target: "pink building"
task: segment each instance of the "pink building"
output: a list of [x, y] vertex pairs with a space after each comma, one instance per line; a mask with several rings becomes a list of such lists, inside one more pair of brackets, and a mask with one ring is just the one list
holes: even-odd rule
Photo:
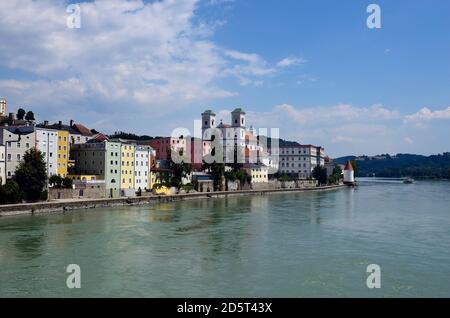
[[163, 137], [157, 139], [149, 140], [146, 144], [151, 146], [156, 152], [156, 160], [168, 160], [172, 150], [179, 152], [181, 149], [185, 155], [186, 153], [186, 140], [182, 138], [167, 137]]

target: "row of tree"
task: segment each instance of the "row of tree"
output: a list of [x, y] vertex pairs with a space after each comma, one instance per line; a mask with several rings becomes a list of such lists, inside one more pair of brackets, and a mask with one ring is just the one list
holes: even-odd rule
[[34, 121], [35, 119], [34, 113], [31, 111], [26, 112], [23, 108], [19, 108], [16, 115], [17, 117], [17, 119], [21, 120]]

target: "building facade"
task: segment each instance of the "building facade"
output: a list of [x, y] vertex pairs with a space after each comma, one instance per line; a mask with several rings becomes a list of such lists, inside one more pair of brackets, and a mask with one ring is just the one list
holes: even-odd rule
[[246, 136], [246, 113], [241, 108], [237, 108], [231, 112], [231, 125], [222, 122], [217, 126], [216, 116], [217, 115], [210, 110], [206, 110], [202, 115], [202, 138], [204, 142], [209, 143], [211, 151], [215, 148], [214, 145], [217, 137], [222, 143], [223, 163], [232, 163], [236, 161], [243, 163], [245, 162]]
[[6, 183], [6, 154], [5, 147], [4, 145], [0, 145], [0, 185], [2, 185]]
[[35, 126], [24, 126], [18, 127], [10, 126], [8, 127], [0, 127], [0, 144], [5, 146], [6, 170], [6, 178], [9, 179], [13, 177], [16, 169], [22, 161], [26, 151], [30, 150], [30, 149], [35, 147], [36, 142], [35, 135]]
[[268, 181], [269, 167], [264, 165], [251, 164], [247, 164], [245, 165], [244, 166], [244, 170], [250, 175], [252, 184], [261, 183], [267, 183]]
[[312, 172], [317, 165], [324, 166], [325, 162], [324, 148], [311, 145], [294, 145], [292, 146], [280, 146], [279, 153], [279, 169], [280, 173], [294, 175], [301, 179], [310, 179], [312, 176]]
[[37, 127], [35, 131], [36, 135], [36, 148], [42, 153], [44, 160], [46, 164], [46, 170], [49, 177], [57, 174], [58, 160], [58, 131], [52, 129], [42, 128]]
[[69, 131], [59, 130], [57, 133], [57, 173], [60, 177], [64, 178], [68, 175], [69, 159], [70, 154], [69, 137]]
[[121, 153], [121, 142], [115, 142], [105, 141], [103, 142], [88, 142], [84, 144], [80, 144], [72, 145], [71, 150], [71, 155], [74, 159], [75, 165], [75, 176], [70, 177], [77, 179], [77, 176], [95, 176], [95, 180], [105, 180], [106, 197], [116, 197], [120, 195], [120, 185]]
[[121, 175], [121, 187], [120, 185], [121, 190], [134, 190], [134, 177], [135, 145], [131, 144], [123, 143], [121, 145], [121, 169], [120, 167]]
[[105, 161], [106, 165], [105, 169], [106, 173], [105, 177], [107, 194], [108, 197], [116, 197], [120, 196], [121, 174], [121, 143], [116, 141], [102, 141], [105, 145], [106, 153], [106, 159]]
[[182, 152], [182, 153], [187, 155], [187, 144], [185, 138], [167, 137], [160, 138], [149, 140], [146, 144], [152, 147], [156, 152], [156, 160], [167, 160], [170, 158], [172, 151], [178, 153]]
[[144, 190], [150, 189], [150, 185], [151, 181], [150, 179], [151, 157], [151, 152], [152, 148], [148, 146], [135, 146], [135, 154], [134, 185], [134, 189], [143, 191]]

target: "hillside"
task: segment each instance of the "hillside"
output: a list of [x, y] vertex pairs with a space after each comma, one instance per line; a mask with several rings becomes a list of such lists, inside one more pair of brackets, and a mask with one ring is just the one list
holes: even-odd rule
[[372, 157], [366, 156], [362, 156], [358, 157], [354, 156], [347, 156], [334, 159], [335, 163], [344, 164], [348, 160], [355, 160], [358, 166], [358, 176], [363, 177], [367, 176], [388, 177], [407, 177], [407, 176], [419, 178], [443, 178], [450, 179], [450, 151], [442, 154], [427, 156], [411, 154], [398, 154], [394, 156], [387, 154]]

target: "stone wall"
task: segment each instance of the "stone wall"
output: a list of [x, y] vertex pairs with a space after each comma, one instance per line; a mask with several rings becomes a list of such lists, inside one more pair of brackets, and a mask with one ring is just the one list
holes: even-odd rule
[[107, 198], [106, 193], [105, 186], [97, 184], [90, 185], [77, 186], [75, 189], [65, 189], [49, 188], [49, 200], [68, 199], [98, 199]]

